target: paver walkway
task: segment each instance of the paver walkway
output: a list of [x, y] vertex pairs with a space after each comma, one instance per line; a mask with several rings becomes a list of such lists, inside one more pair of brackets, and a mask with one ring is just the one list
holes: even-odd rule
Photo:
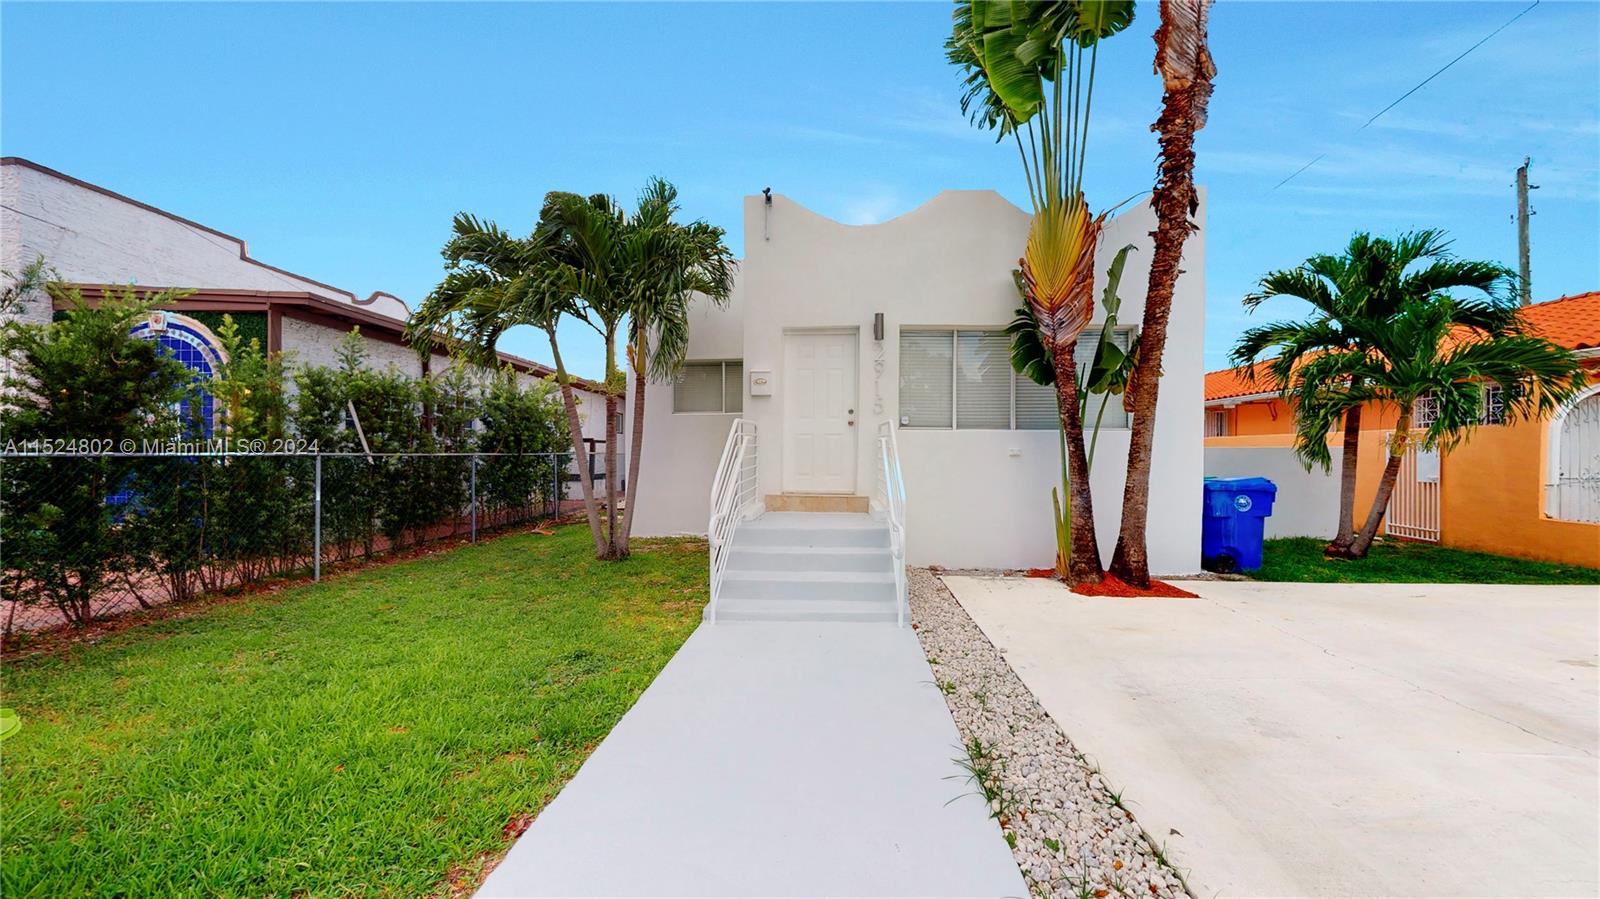
[[783, 622], [706, 624], [698, 630], [490, 876], [478, 896], [1026, 896], [1026, 888], [999, 829], [953, 760], [959, 753], [957, 732], [912, 630], [891, 625]]

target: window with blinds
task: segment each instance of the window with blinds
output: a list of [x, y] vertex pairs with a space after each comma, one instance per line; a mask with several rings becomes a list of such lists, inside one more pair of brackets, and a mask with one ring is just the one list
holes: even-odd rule
[[685, 364], [679, 377], [673, 386], [673, 413], [738, 413], [742, 411], [742, 361], [718, 361], [714, 362], [690, 362]]
[[[900, 423], [905, 428], [1055, 430], [1058, 418], [1054, 386], [1039, 385], [1011, 371], [1009, 336], [999, 330], [918, 329], [900, 331]], [[1129, 416], [1123, 409], [1120, 396], [1110, 396], [1106, 402], [1101, 427], [1127, 428]], [[1079, 371], [1086, 371], [1092, 362], [1098, 331], [1090, 329], [1090, 339], [1080, 341], [1077, 351]], [[1117, 329], [1112, 337], [1124, 351], [1131, 340], [1132, 329]], [[1086, 427], [1092, 427], [1102, 396], [1090, 396]]]

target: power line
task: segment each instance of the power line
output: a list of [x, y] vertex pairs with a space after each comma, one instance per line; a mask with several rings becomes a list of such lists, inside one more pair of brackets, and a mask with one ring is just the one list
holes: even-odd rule
[[[1358, 133], [1364, 130], [1378, 119], [1414, 94], [1475, 50], [1523, 17], [1540, 4], [1541, 0], [1536, 0], [1497, 28], [1482, 38], [1375, 114], [1352, 133]], [[1326, 154], [1319, 155], [1274, 186], [1272, 190], [1279, 188], [1320, 161]]]

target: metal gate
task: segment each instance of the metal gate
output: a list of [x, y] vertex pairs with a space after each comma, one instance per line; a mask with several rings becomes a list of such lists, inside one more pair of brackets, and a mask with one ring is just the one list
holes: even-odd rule
[[1566, 410], [1557, 425], [1556, 442], [1551, 461], [1553, 479], [1547, 490], [1547, 514], [1556, 519], [1583, 522], [1600, 522], [1600, 393], [1591, 393]]
[[[1438, 542], [1440, 538], [1440, 498], [1441, 462], [1438, 450], [1423, 451], [1417, 444], [1422, 432], [1416, 432], [1402, 459], [1386, 512], [1386, 532], [1394, 536], [1429, 542]], [[1386, 445], [1393, 435], [1385, 434]]]

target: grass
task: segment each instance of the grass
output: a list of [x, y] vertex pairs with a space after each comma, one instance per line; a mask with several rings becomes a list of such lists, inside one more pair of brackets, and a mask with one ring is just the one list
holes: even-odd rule
[[1332, 583], [1474, 583], [1497, 584], [1600, 584], [1600, 569], [1520, 559], [1401, 540], [1381, 540], [1373, 545], [1367, 558], [1360, 560], [1330, 560], [1323, 557], [1324, 540], [1312, 538], [1284, 538], [1265, 541], [1263, 567], [1250, 573], [1255, 580]]
[[0, 671], [5, 704], [20, 712], [23, 727], [3, 747], [0, 891], [7, 897], [81, 895], [347, 895], [420, 896], [469, 887], [520, 827], [549, 802], [694, 629], [707, 592], [704, 542], [651, 541], [622, 563], [595, 562], [587, 528], [567, 527], [552, 536], [517, 535], [136, 627], [62, 652], [6, 663]]

